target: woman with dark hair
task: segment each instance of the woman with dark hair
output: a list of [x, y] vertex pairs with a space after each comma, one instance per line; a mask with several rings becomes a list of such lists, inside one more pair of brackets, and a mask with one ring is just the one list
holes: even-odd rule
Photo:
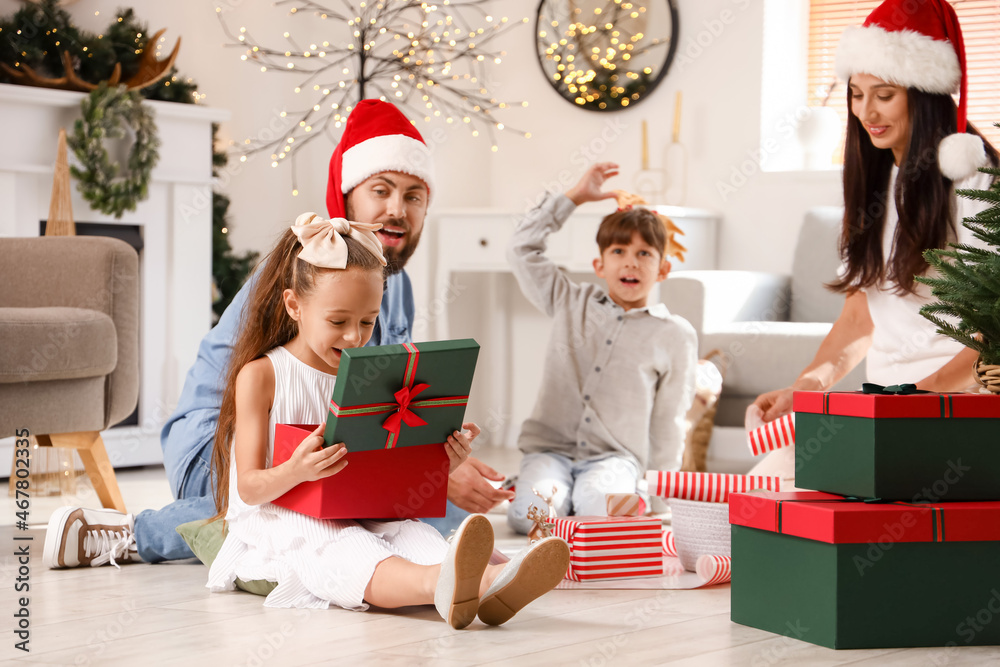
[[[992, 177], [977, 171], [978, 167], [998, 164], [998, 153], [966, 120], [966, 70], [962, 34], [953, 8], [944, 0], [888, 0], [874, 10], [862, 26], [845, 29], [837, 54], [837, 74], [847, 82], [849, 115], [845, 145], [844, 182], [845, 215], [840, 244], [843, 265], [831, 288], [847, 295], [843, 309], [812, 361], [792, 386], [760, 395], [755, 402], [767, 422], [791, 411], [793, 390], [827, 390], [866, 358], [868, 379], [879, 384], [915, 383], [919, 388], [937, 391], [959, 391], [973, 387], [976, 352], [936, 333], [935, 326], [919, 314], [920, 307], [934, 300], [928, 287], [913, 280], [929, 270], [922, 251], [953, 243], [979, 244], [960, 222], [984, 208], [984, 204], [956, 197], [955, 189], [988, 189]], [[961, 92], [957, 108], [950, 93]]]

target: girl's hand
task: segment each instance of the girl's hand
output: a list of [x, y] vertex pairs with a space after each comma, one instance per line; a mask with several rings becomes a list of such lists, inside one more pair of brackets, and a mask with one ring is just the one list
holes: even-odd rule
[[566, 196], [578, 205], [588, 202], [597, 201], [604, 199], [614, 198], [616, 194], [612, 191], [601, 191], [606, 180], [618, 174], [618, 164], [610, 162], [596, 163], [588, 169], [577, 183], [566, 192]]
[[449, 474], [467, 460], [471, 452], [471, 443], [481, 432], [480, 428], [474, 423], [467, 422], [462, 424], [465, 431], [456, 431], [448, 437], [445, 448], [450, 460]]
[[326, 424], [322, 424], [301, 442], [286, 463], [297, 482], [314, 481], [329, 477], [341, 471], [348, 463], [344, 458], [347, 452], [346, 446], [342, 443], [337, 443], [327, 448], [323, 448], [323, 435]]

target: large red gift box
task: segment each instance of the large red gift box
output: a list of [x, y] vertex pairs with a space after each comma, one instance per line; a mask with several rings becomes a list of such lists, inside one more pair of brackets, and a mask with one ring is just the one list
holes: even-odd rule
[[551, 519], [552, 534], [565, 540], [570, 546], [570, 563], [566, 578], [575, 581], [633, 578], [647, 576], [659, 576], [663, 574], [662, 533], [661, 520], [651, 517], [601, 517], [571, 516]]
[[[345, 457], [348, 463], [340, 472], [326, 479], [301, 483], [272, 502], [277, 505], [321, 519], [396, 519], [438, 517], [444, 516], [446, 511], [449, 459], [441, 443], [370, 451], [348, 452]], [[293, 451], [319, 425], [296, 425], [276, 424], [275, 429], [273, 466], [287, 461]]]

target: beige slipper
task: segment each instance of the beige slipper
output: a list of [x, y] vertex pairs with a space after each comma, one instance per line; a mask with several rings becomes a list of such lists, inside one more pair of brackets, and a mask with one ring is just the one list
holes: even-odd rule
[[434, 604], [443, 619], [456, 629], [464, 628], [474, 620], [479, 609], [479, 593], [483, 575], [493, 552], [494, 536], [492, 526], [485, 516], [478, 514], [467, 517], [457, 530], [442, 563], [434, 598]]
[[478, 613], [480, 620], [489, 625], [502, 625], [528, 604], [559, 584], [568, 571], [570, 552], [567, 543], [559, 537], [549, 537], [538, 541], [516, 555], [502, 570], [479, 603]]

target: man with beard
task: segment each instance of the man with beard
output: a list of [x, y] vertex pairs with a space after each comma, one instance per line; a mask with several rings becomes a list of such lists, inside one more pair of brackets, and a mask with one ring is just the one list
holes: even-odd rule
[[[194, 365], [190, 368], [177, 408], [161, 432], [164, 465], [176, 500], [160, 510], [146, 510], [135, 516], [108, 509], [61, 508], [51, 518], [42, 559], [50, 568], [138, 561], [154, 562], [195, 557], [176, 529], [178, 525], [216, 515], [211, 471], [212, 449], [222, 398], [222, 387], [242, 312], [253, 283], [252, 275], [211, 331], [203, 339]], [[384, 225], [377, 234], [384, 247], [388, 273], [381, 308], [369, 345], [410, 343], [415, 312], [412, 288], [404, 266], [418, 246], [433, 188], [433, 170], [430, 152], [418, 131], [392, 104], [376, 100], [363, 100], [351, 111], [340, 141], [331, 158], [327, 202], [330, 217]], [[514, 493], [495, 489], [488, 480], [500, 481], [504, 477], [483, 463], [471, 457], [449, 477], [447, 517], [427, 520], [445, 535], [460, 524], [467, 512], [485, 512]]]

